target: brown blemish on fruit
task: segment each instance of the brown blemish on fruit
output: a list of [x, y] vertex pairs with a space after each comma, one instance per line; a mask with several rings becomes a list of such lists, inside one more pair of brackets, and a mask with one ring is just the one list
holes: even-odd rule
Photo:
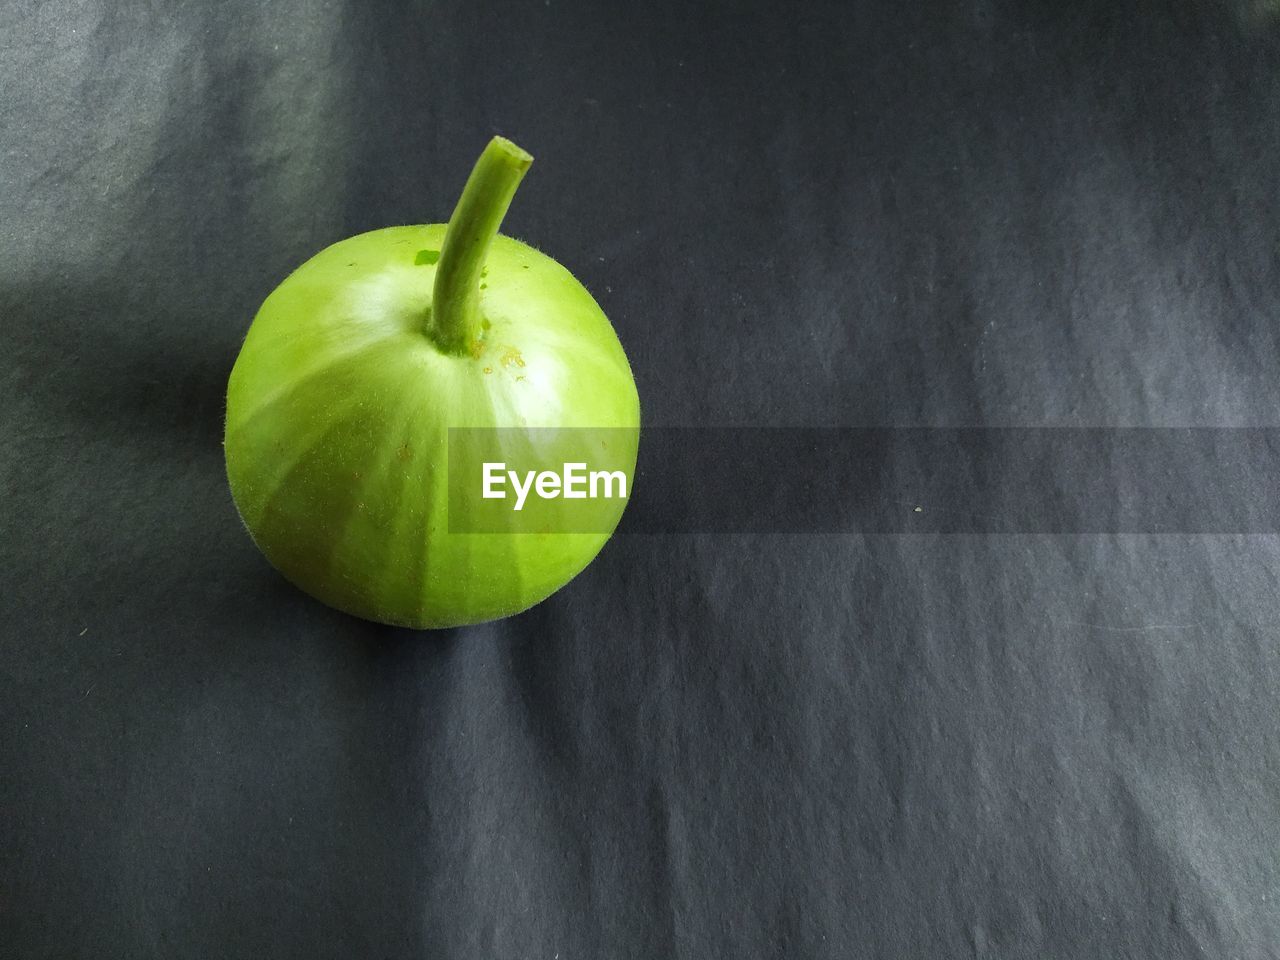
[[403, 442], [397, 450], [397, 458], [402, 462], [408, 462], [412, 457], [412, 451], [408, 442]]
[[493, 370], [492, 367], [487, 367], [487, 366], [483, 368], [483, 374], [492, 374]]
[[472, 357], [477, 359], [482, 355], [484, 348], [483, 340], [477, 339], [470, 344], [469, 351]]
[[525, 361], [517, 348], [513, 346], [508, 346], [500, 359], [500, 361], [504, 367], [509, 367], [514, 366], [523, 368], [526, 365]]
[[527, 377], [520, 375], [522, 376], [516, 376], [515, 378], [515, 382], [519, 382], [526, 381]]

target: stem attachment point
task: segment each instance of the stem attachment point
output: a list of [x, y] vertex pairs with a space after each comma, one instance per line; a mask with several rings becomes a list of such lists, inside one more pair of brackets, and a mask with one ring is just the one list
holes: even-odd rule
[[494, 137], [477, 160], [448, 223], [434, 280], [432, 314], [425, 331], [443, 352], [460, 356], [469, 354], [480, 333], [479, 292], [481, 276], [489, 250], [518, 187], [534, 158], [511, 141], [501, 137]]

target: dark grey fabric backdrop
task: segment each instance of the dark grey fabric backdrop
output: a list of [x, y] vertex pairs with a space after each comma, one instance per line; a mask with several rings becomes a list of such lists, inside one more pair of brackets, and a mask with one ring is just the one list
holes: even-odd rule
[[650, 3], [9, 1], [0, 6], [0, 620], [0, 957], [294, 958], [1272, 958], [1280, 956], [1280, 545], [1272, 535], [619, 535], [570, 587], [525, 616], [481, 628], [419, 635], [362, 623], [319, 606], [280, 581], [245, 536], [225, 488], [220, 445], [225, 380], [255, 307], [294, 266], [329, 242], [382, 225], [443, 220], [483, 142], [501, 131], [537, 155], [505, 228], [559, 258], [597, 295], [631, 354], [648, 424], [758, 426], [1280, 426], [1280, 6], [1278, 2]]

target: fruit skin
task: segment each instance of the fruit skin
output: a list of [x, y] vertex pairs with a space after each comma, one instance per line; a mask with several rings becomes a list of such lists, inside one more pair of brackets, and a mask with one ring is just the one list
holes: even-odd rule
[[559, 263], [517, 240], [493, 235], [480, 284], [477, 329], [464, 352], [446, 351], [427, 333], [434, 309], [433, 290], [446, 224], [384, 228], [338, 242], [302, 265], [267, 298], [252, 323], [228, 384], [225, 448], [228, 479], [236, 506], [256, 545], [286, 578], [322, 602], [368, 620], [416, 628], [462, 626], [513, 615], [545, 599], [585, 568], [609, 539], [626, 501], [596, 501], [603, 514], [591, 533], [451, 533], [447, 477], [449, 427], [620, 428], [613, 456], [633, 477], [640, 420], [638, 396], [627, 358], [608, 319], [585, 288]]

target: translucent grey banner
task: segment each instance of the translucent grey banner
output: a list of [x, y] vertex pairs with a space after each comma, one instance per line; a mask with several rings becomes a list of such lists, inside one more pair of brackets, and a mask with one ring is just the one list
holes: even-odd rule
[[1006, 533], [1198, 533], [1247, 534], [1280, 532], [1280, 428], [646, 428], [641, 433], [634, 488], [618, 530], [630, 534], [729, 533], [819, 533], [940, 534]]

